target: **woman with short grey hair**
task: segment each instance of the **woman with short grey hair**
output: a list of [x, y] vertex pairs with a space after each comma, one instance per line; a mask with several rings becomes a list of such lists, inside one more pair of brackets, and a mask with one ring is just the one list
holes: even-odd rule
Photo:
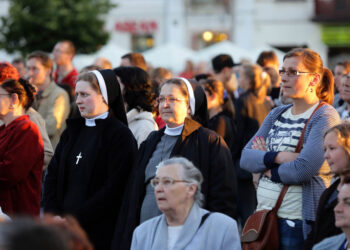
[[197, 186], [196, 193], [195, 191], [194, 198], [194, 202], [195, 202], [201, 207], [202, 207], [204, 200], [204, 196], [201, 191], [201, 185], [203, 181], [203, 176], [199, 169], [195, 167], [193, 163], [187, 159], [183, 157], [174, 157], [160, 163], [157, 167], [157, 170], [165, 166], [170, 165], [177, 164], [182, 166], [182, 171], [180, 171], [181, 178], [187, 181], [191, 184], [196, 184]]
[[172, 249], [182, 249], [186, 250], [195, 249], [209, 250], [236, 249], [241, 249], [239, 233], [238, 232], [236, 221], [229, 217], [221, 213], [212, 213], [204, 209], [200, 208], [199, 204], [203, 196], [200, 191], [203, 177], [200, 171], [188, 160], [182, 157], [175, 157], [161, 162], [157, 167], [156, 175], [151, 181], [158, 207], [163, 214], [146, 221], [135, 229], [133, 236], [131, 250]]

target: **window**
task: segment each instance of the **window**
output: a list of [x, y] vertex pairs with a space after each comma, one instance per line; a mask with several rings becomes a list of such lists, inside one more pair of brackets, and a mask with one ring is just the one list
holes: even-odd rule
[[142, 52], [147, 50], [153, 47], [154, 45], [154, 39], [152, 34], [133, 34], [132, 37], [132, 50], [136, 52]]

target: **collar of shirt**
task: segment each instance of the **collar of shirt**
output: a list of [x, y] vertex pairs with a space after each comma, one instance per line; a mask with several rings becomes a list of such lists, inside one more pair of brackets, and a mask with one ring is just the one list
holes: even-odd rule
[[89, 118], [85, 118], [85, 125], [88, 127], [92, 127], [96, 126], [95, 120], [98, 119], [106, 119], [108, 116], [109, 112], [108, 111], [100, 115], [93, 118], [87, 119]]
[[181, 135], [184, 125], [183, 124], [177, 127], [173, 128], [168, 127], [168, 125], [166, 125], [165, 132], [163, 132], [167, 135], [172, 136], [176, 136]]

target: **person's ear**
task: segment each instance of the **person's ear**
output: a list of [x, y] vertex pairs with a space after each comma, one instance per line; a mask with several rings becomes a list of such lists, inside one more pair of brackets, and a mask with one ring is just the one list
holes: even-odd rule
[[191, 184], [187, 186], [188, 188], [188, 193], [189, 197], [194, 197], [195, 194], [197, 189], [197, 185], [195, 184]]
[[315, 87], [320, 81], [320, 74], [317, 74], [313, 75], [313, 77], [309, 84], [309, 86]]

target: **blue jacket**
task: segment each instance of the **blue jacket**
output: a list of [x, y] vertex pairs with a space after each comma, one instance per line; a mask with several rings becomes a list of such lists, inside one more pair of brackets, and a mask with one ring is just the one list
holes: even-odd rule
[[[315, 219], [319, 198], [328, 184], [320, 173], [329, 172], [328, 165], [321, 169], [321, 167], [324, 162], [323, 136], [325, 131], [334, 126], [340, 123], [340, 118], [336, 110], [331, 105], [324, 105], [317, 110], [312, 117], [307, 126], [304, 137], [304, 144], [297, 160], [285, 163], [271, 169], [272, 177], [273, 182], [279, 182], [284, 184], [297, 185], [302, 185], [302, 210], [304, 239], [311, 229], [307, 221], [314, 221]], [[285, 105], [275, 108], [270, 112], [257, 132], [247, 144], [242, 152], [240, 164], [241, 168], [253, 173], [262, 173], [269, 169], [264, 163], [264, 158], [267, 151], [256, 150], [252, 149], [252, 139], [256, 136], [266, 138], [270, 130], [277, 118], [292, 105]]]
[[344, 243], [346, 239], [346, 235], [344, 233], [340, 233], [342, 234], [337, 235], [327, 238], [315, 245], [312, 249], [315, 250], [324, 250], [335, 249], [339, 249]]
[[[240, 240], [236, 221], [226, 215], [219, 213], [211, 213], [207, 218], [202, 225], [200, 225], [203, 216], [208, 213], [208, 211], [200, 208], [197, 204], [194, 204], [191, 209], [189, 214], [181, 231], [179, 237], [172, 250], [191, 250], [195, 249], [208, 250], [227, 250], [225, 249], [236, 250], [241, 249]], [[131, 250], [150, 250], [167, 249], [168, 239], [168, 232], [165, 214], [159, 216], [145, 222], [136, 228], [133, 235]]]

